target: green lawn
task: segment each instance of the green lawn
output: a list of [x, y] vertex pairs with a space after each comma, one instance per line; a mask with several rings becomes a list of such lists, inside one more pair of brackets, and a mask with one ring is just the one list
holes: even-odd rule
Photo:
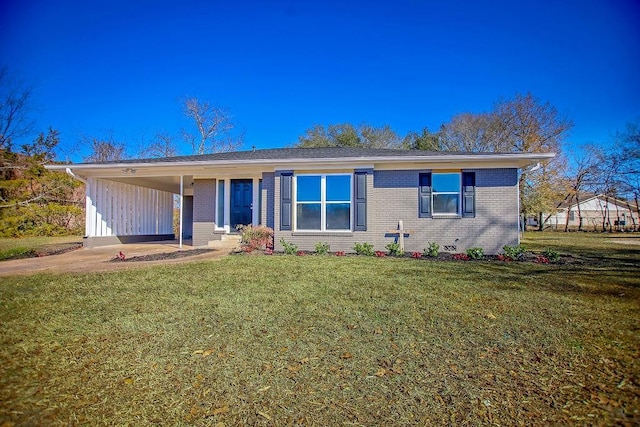
[[531, 233], [523, 243], [539, 251], [551, 246], [574, 257], [564, 264], [480, 262], [438, 262], [409, 259], [320, 256], [231, 256], [216, 262], [193, 263], [98, 274], [40, 275], [3, 278], [0, 287], [0, 426], [5, 422], [21, 425], [228, 425], [425, 425], [640, 424], [640, 246], [608, 240], [610, 235], [587, 234]]
[[28, 257], [40, 252], [45, 253], [55, 252], [56, 250], [65, 248], [73, 244], [81, 244], [82, 240], [82, 236], [64, 236], [60, 237], [36, 237], [14, 238], [0, 238], [0, 261], [7, 259]]

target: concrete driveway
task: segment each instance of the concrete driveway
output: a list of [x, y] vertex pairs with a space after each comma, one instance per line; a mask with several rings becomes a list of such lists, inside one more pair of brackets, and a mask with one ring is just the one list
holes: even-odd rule
[[[59, 273], [67, 273], [109, 271], [136, 268], [151, 265], [164, 265], [206, 260], [215, 260], [227, 255], [239, 246], [237, 241], [231, 240], [216, 242], [211, 247], [198, 248], [184, 245], [180, 250], [179, 244], [174, 241], [116, 245], [93, 248], [84, 248], [56, 255], [5, 261], [0, 261], [0, 276], [25, 275], [48, 272]], [[212, 249], [212, 251], [197, 255], [191, 255], [179, 258], [150, 261], [128, 262], [110, 262], [122, 251], [127, 259], [139, 256], [194, 250], [192, 249]]]

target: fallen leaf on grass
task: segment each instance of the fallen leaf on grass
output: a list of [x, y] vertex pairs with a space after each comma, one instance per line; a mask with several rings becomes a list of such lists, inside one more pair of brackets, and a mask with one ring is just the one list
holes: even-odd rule
[[204, 350], [196, 350], [192, 352], [192, 356], [193, 355], [203, 354], [204, 352]]
[[212, 349], [208, 349], [206, 350], [202, 353], [202, 357], [207, 357], [213, 353], [214, 353], [214, 350]]
[[229, 406], [225, 404], [224, 406], [220, 407], [217, 408], [212, 411], [212, 415], [218, 415], [225, 414], [229, 412]]
[[375, 374], [375, 376], [380, 377], [384, 376], [387, 372], [386, 369], [382, 368], [379, 368]]
[[257, 414], [265, 418], [270, 421], [272, 420], [271, 416], [270, 416], [267, 414], [261, 411], [258, 411]]
[[485, 315], [486, 318], [494, 320], [498, 318], [492, 313], [490, 312]]
[[341, 359], [349, 359], [353, 358], [353, 354], [349, 352], [346, 352], [342, 354]]
[[134, 380], [130, 377], [126, 378], [125, 378], [123, 382], [128, 385], [130, 385], [134, 383]]

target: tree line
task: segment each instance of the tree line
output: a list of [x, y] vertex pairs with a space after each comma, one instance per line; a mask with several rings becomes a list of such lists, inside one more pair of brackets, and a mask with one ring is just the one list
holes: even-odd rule
[[[459, 152], [555, 152], [558, 156], [534, 169], [522, 171], [519, 177], [522, 216], [536, 216], [540, 228], [544, 227], [551, 215], [564, 205], [582, 200], [589, 194], [602, 194], [606, 197], [625, 200], [637, 210], [640, 191], [640, 124], [631, 123], [605, 144], [589, 144], [565, 149], [573, 123], [552, 105], [526, 93], [497, 101], [489, 112], [457, 114], [435, 131], [425, 128], [401, 136], [388, 125], [353, 124], [345, 123], [312, 126], [301, 135], [293, 146], [302, 148], [323, 147], [352, 147]], [[44, 170], [44, 164], [55, 161], [55, 154], [60, 142], [59, 132], [53, 128], [36, 133], [34, 122], [30, 120], [32, 88], [11, 78], [6, 68], [0, 71], [0, 236], [51, 235], [80, 231], [82, 227], [84, 202], [82, 185], [65, 174]], [[228, 110], [194, 97], [186, 97], [179, 101], [191, 126], [176, 135], [159, 131], [150, 141], [141, 141], [136, 157], [173, 157], [187, 150], [194, 155], [236, 150], [242, 147], [244, 139]], [[89, 162], [110, 162], [132, 157], [124, 143], [116, 140], [111, 132], [104, 136], [80, 135], [79, 142], [91, 151], [83, 160]], [[35, 138], [29, 143], [17, 145], [17, 141], [35, 134]], [[603, 230], [612, 226], [603, 222]]]

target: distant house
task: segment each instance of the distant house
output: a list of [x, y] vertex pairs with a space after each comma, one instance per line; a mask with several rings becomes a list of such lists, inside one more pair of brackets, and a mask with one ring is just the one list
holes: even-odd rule
[[547, 218], [546, 225], [559, 229], [564, 229], [568, 217], [568, 224], [570, 229], [577, 229], [580, 224], [580, 216], [582, 219], [582, 228], [586, 230], [595, 230], [602, 229], [603, 225], [608, 230], [637, 230], [640, 225], [638, 208], [634, 203], [621, 200], [600, 194], [598, 195], [585, 196], [584, 200], [576, 203], [575, 199], [567, 203], [563, 203], [555, 214], [543, 216]]
[[297, 245], [302, 250], [313, 250], [316, 243], [327, 242], [333, 251], [351, 251], [355, 242], [368, 242], [380, 250], [400, 236], [394, 231], [403, 221], [406, 251], [422, 251], [429, 242], [437, 242], [444, 251], [459, 252], [475, 246], [482, 247], [486, 253], [498, 253], [504, 245], [516, 245], [519, 241], [518, 169], [552, 158], [553, 153], [458, 153], [405, 150], [335, 148], [287, 148], [153, 159], [143, 159], [101, 163], [50, 165], [49, 169], [64, 170], [86, 183], [86, 246], [174, 238], [173, 225], [174, 194], [183, 200], [180, 218], [180, 240], [190, 238], [193, 246], [201, 246], [235, 232], [238, 225], [264, 225], [274, 229], [276, 251], [282, 248], [280, 239]]

